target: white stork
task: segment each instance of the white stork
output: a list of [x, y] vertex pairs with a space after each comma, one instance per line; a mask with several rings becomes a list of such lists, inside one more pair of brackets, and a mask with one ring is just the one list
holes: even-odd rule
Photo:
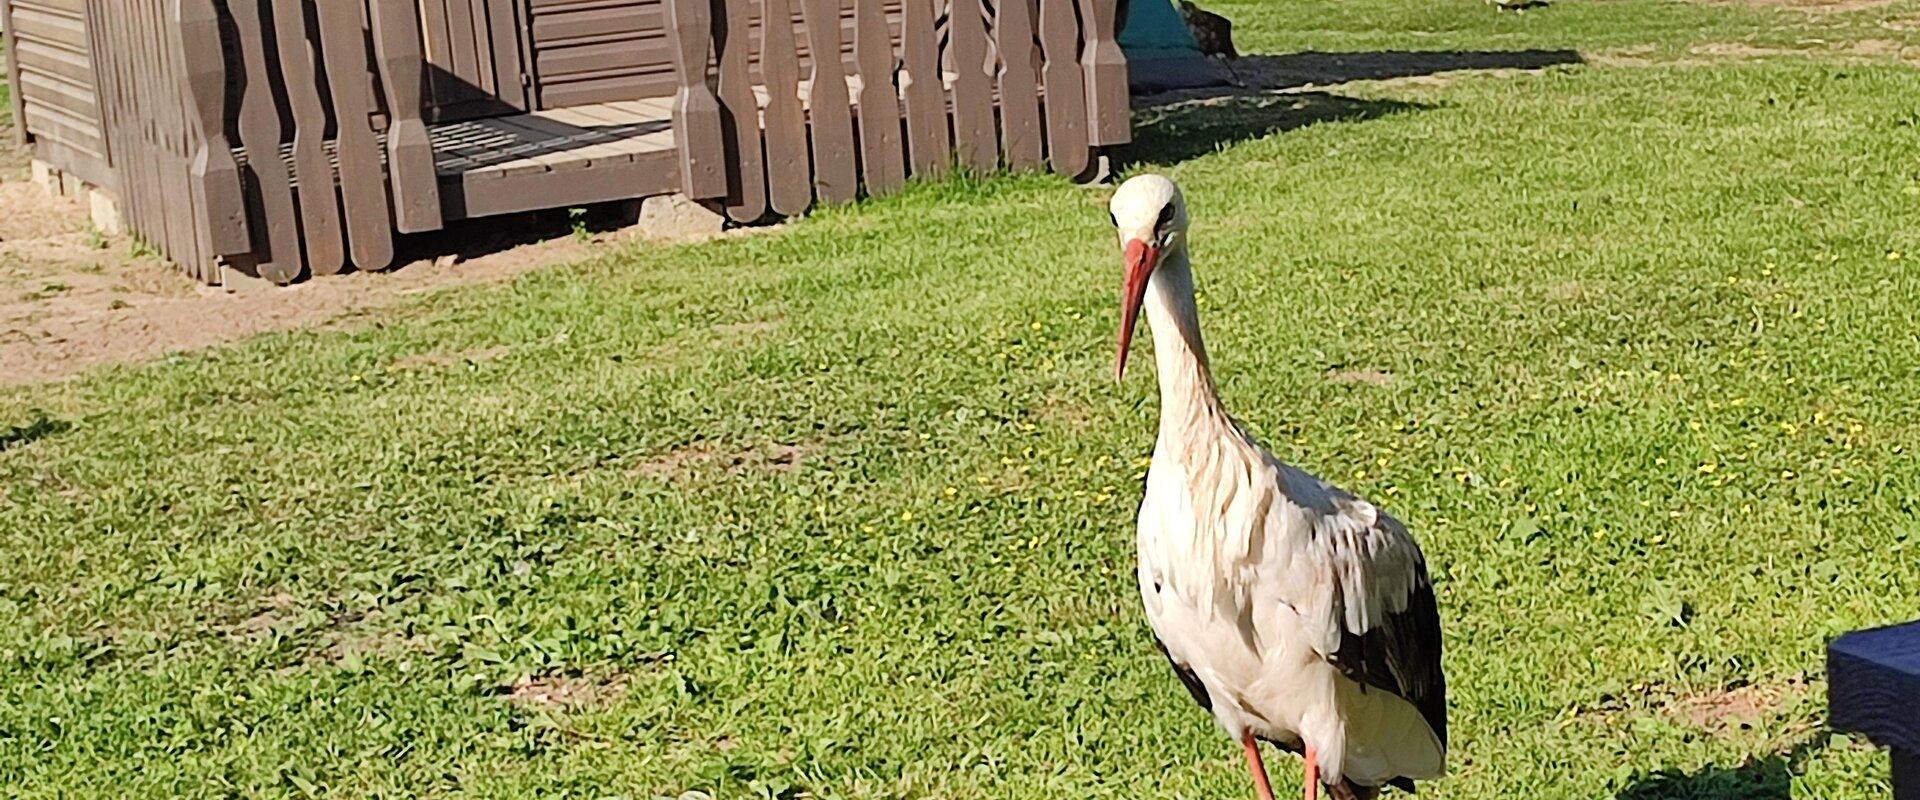
[[1143, 175], [1124, 182], [1111, 201], [1111, 215], [1124, 251], [1125, 268], [1116, 378], [1123, 378], [1133, 329], [1143, 306], [1152, 332], [1161, 405], [1158, 434], [1138, 518], [1138, 578], [1150, 626], [1176, 672], [1197, 701], [1242, 745], [1261, 800], [1273, 798], [1257, 739], [1305, 756], [1305, 797], [1314, 800], [1322, 783], [1335, 798], [1370, 800], [1387, 784], [1411, 790], [1413, 779], [1437, 778], [1444, 770], [1447, 736], [1441, 629], [1422, 551], [1400, 522], [1369, 503], [1273, 457], [1227, 413], [1219, 398], [1202, 341], [1186, 239], [1188, 217], [1181, 191], [1165, 176]]

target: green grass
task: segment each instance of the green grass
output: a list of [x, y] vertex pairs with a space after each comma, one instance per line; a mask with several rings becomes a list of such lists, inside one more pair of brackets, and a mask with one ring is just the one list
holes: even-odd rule
[[[25, 796], [446, 796], [964, 798], [1251, 797], [1235, 749], [1190, 702], [1155, 652], [1135, 606], [1131, 518], [1155, 409], [1148, 380], [1110, 381], [1117, 266], [1099, 193], [1038, 177], [919, 186], [901, 197], [821, 213], [781, 233], [678, 248], [640, 247], [497, 287], [448, 291], [342, 329], [298, 333], [0, 394], [0, 619], [0, 784]], [[1205, 321], [1229, 403], [1284, 456], [1375, 498], [1407, 520], [1428, 548], [1447, 624], [1455, 749], [1451, 776], [1422, 788], [1431, 798], [1876, 798], [1888, 795], [1884, 757], [1821, 728], [1823, 642], [1840, 631], [1908, 618], [1920, 593], [1920, 445], [1919, 71], [1821, 48], [1753, 63], [1688, 54], [1715, 41], [1795, 41], [1836, 25], [1861, 33], [1914, 4], [1832, 16], [1620, 0], [1501, 15], [1475, 2], [1228, 5], [1255, 50], [1575, 48], [1586, 55], [1653, 43], [1648, 62], [1366, 85], [1169, 114], [1133, 151], [1186, 183]], [[556, 707], [504, 697], [525, 675], [569, 682], [591, 698]], [[1701, 710], [1727, 691], [1757, 706], [1746, 725]], [[1355, 370], [1390, 374], [1385, 384], [1332, 379]]]

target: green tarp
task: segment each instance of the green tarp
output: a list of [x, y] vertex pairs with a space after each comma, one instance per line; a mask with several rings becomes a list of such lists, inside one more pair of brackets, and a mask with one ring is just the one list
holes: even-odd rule
[[1221, 85], [1229, 82], [1226, 70], [1200, 53], [1197, 44], [1172, 0], [1132, 0], [1127, 3], [1125, 24], [1119, 37], [1119, 42], [1128, 59], [1130, 81], [1134, 94], [1145, 94], [1176, 89]]

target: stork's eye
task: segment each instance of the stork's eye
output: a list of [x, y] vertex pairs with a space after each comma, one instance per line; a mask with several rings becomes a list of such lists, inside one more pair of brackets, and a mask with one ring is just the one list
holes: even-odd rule
[[1110, 221], [1113, 226], [1117, 228], [1118, 226], [1117, 216], [1110, 211], [1109, 215]]
[[1164, 232], [1172, 222], [1175, 211], [1175, 206], [1170, 203], [1164, 206], [1156, 222], [1156, 230]]

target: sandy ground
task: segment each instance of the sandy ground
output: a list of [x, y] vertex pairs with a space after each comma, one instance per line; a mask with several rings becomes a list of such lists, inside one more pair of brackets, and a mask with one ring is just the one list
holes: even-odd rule
[[167, 353], [222, 344], [262, 332], [310, 326], [394, 302], [398, 298], [449, 285], [500, 280], [537, 267], [584, 257], [605, 237], [586, 240], [568, 234], [565, 226], [526, 224], [518, 241], [482, 231], [450, 232], [415, 261], [385, 273], [332, 277], [285, 288], [262, 286], [236, 292], [201, 285], [154, 256], [140, 254], [131, 238], [105, 238], [92, 231], [83, 208], [72, 200], [49, 196], [16, 169], [7, 169], [0, 185], [0, 386], [60, 379], [98, 365], [145, 361]]

